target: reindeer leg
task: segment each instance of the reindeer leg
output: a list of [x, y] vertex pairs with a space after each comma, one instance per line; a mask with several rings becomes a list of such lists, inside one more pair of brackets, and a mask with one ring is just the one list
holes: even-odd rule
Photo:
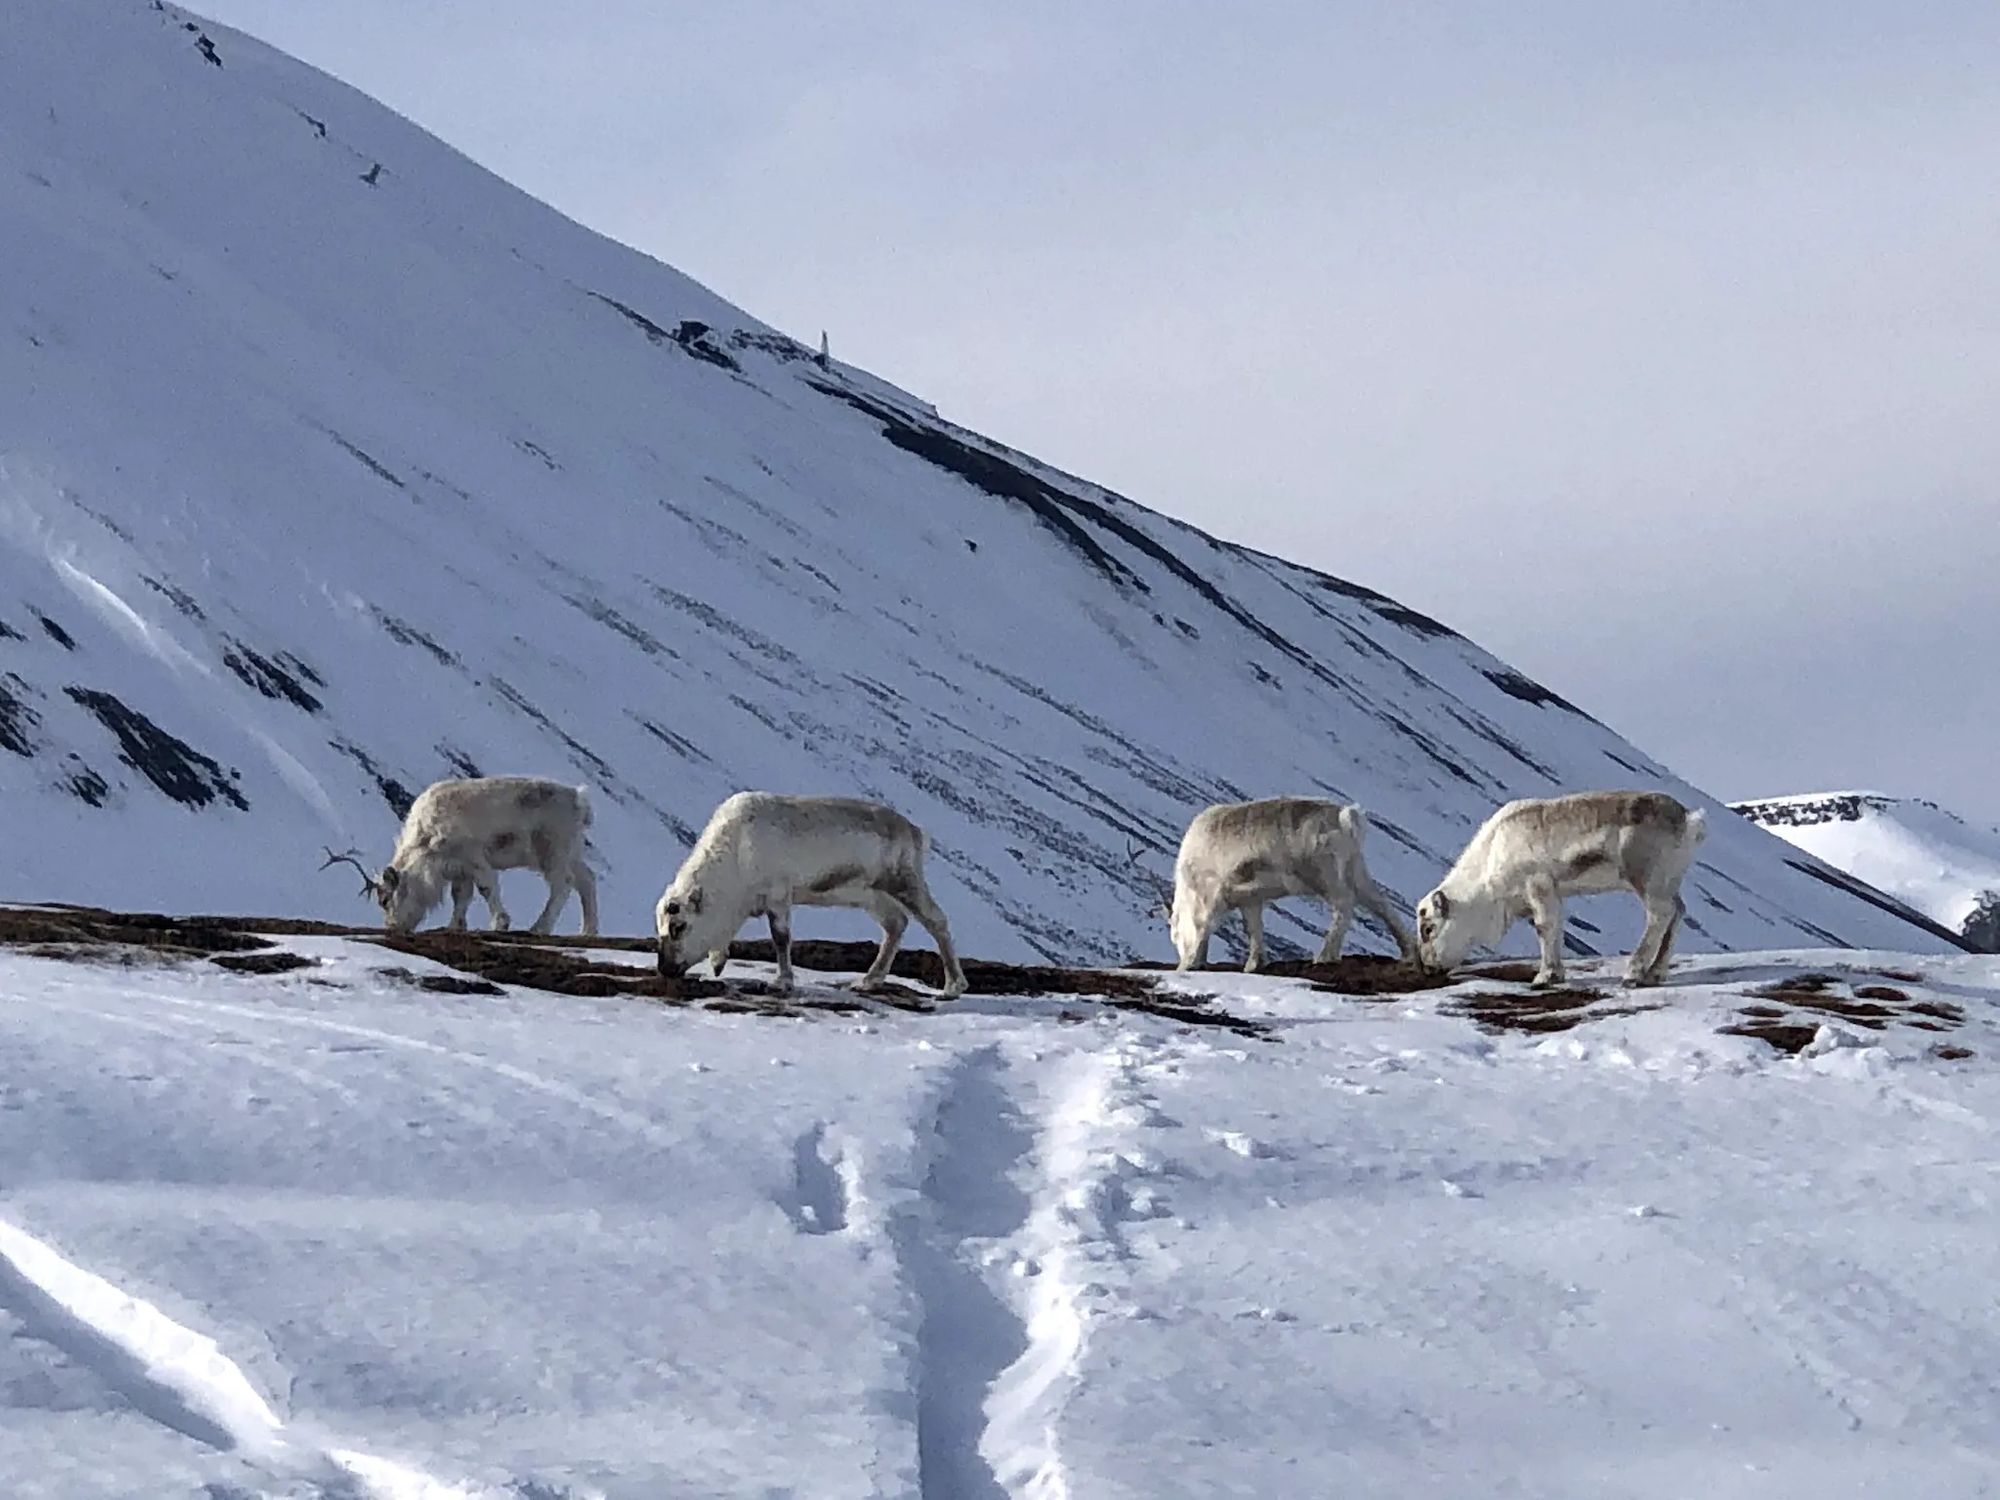
[[1553, 882], [1545, 879], [1529, 882], [1525, 894], [1530, 917], [1540, 939], [1541, 966], [1531, 982], [1537, 988], [1563, 983], [1565, 975], [1561, 946], [1563, 915], [1562, 904]]
[[580, 899], [582, 910], [582, 935], [595, 937], [599, 931], [599, 921], [597, 901], [597, 883], [595, 873], [579, 858], [574, 863], [571, 871], [572, 881]]
[[854, 988], [865, 991], [879, 986], [890, 973], [892, 963], [910, 919], [909, 911], [896, 898], [880, 892], [871, 892], [867, 908], [885, 930], [876, 956], [869, 968], [854, 984]]
[[1357, 897], [1361, 906], [1375, 916], [1391, 935], [1405, 961], [1414, 961], [1417, 957], [1417, 946], [1411, 934], [1401, 921], [1379, 887], [1370, 879], [1363, 877], [1357, 884]]
[[1682, 907], [1677, 897], [1671, 904], [1653, 900], [1646, 900], [1647, 924], [1628, 961], [1626, 983], [1632, 986], [1656, 985], [1664, 974], [1673, 936], [1678, 926]]
[[450, 931], [459, 932], [466, 930], [468, 911], [475, 887], [471, 874], [461, 874], [454, 877], [451, 882], [452, 912], [447, 924]]
[[791, 908], [789, 904], [773, 901], [768, 910], [768, 924], [777, 967], [775, 986], [782, 993], [790, 993], [794, 985], [794, 972], [791, 959]]
[[511, 918], [502, 901], [496, 872], [489, 866], [481, 864], [472, 871], [473, 881], [489, 909], [491, 930], [498, 932], [508, 931], [511, 927]]
[[946, 979], [941, 992], [946, 999], [965, 993], [967, 982], [953, 943], [947, 919], [930, 894], [920, 872], [911, 872], [887, 892], [900, 902], [929, 933], [937, 947]]
[[1262, 903], [1253, 900], [1247, 902], [1240, 909], [1248, 941], [1244, 972], [1255, 972], [1263, 967], [1265, 960], [1265, 951]]
[[572, 876], [566, 868], [545, 876], [548, 886], [548, 896], [543, 909], [532, 925], [531, 930], [538, 935], [546, 935], [552, 932], [557, 918], [568, 900], [572, 889]]
[[1314, 959], [1316, 963], [1331, 963], [1339, 959], [1354, 913], [1352, 904], [1335, 896], [1328, 895], [1329, 915], [1329, 925], [1322, 944]]
[[1676, 895], [1674, 902], [1674, 915], [1660, 940], [1657, 952], [1646, 971], [1646, 982], [1650, 985], [1657, 985], [1664, 979], [1669, 967], [1671, 955], [1686, 909], [1684, 901]]

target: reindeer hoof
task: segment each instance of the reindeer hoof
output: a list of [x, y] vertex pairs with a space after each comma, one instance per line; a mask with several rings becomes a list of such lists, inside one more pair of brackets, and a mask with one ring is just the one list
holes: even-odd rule
[[1551, 971], [1545, 970], [1537, 973], [1531, 981], [1531, 987], [1539, 989], [1549, 988], [1564, 982], [1566, 975], [1561, 971]]

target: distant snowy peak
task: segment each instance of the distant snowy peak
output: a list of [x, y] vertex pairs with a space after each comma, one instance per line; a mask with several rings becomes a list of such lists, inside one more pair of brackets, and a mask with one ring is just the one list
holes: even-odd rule
[[1838, 791], [1749, 800], [1732, 804], [1733, 810], [1767, 827], [1810, 826], [1835, 822], [1858, 822], [1871, 813], [1888, 812], [1905, 803], [1941, 812], [1935, 803], [1913, 799], [1902, 799], [1871, 791]]
[[2000, 830], [1978, 826], [1928, 800], [1896, 797], [1872, 791], [1843, 791], [1759, 799], [1732, 804], [1736, 811], [1804, 850], [1920, 910], [1952, 930], [1960, 932], [1986, 892], [2000, 891]]

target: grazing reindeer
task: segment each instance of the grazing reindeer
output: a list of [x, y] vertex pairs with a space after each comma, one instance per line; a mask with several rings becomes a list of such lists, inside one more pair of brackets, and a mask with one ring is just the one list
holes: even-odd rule
[[549, 934], [573, 888], [580, 897], [584, 935], [597, 934], [596, 878], [584, 860], [584, 840], [592, 815], [585, 789], [529, 776], [439, 780], [417, 797], [406, 816], [391, 861], [371, 878], [353, 854], [329, 854], [322, 869], [341, 861], [361, 869], [365, 892], [379, 903], [390, 931], [407, 932], [421, 922], [448, 888], [453, 900], [450, 930], [464, 930], [472, 893], [476, 888], [490, 910], [492, 930], [507, 931], [512, 921], [501, 900], [496, 872], [513, 868], [535, 868], [548, 884], [548, 900], [531, 928], [537, 934]]
[[745, 922], [760, 914], [767, 917], [776, 956], [780, 989], [792, 986], [790, 916], [794, 906], [856, 907], [872, 913], [885, 933], [874, 962], [856, 984], [863, 989], [880, 983], [887, 974], [911, 915], [932, 934], [945, 970], [944, 995], [960, 995], [967, 987], [945, 917], [928, 890], [923, 870], [929, 839], [916, 824], [889, 808], [867, 800], [740, 792], [720, 804], [656, 907], [660, 973], [677, 979], [696, 958], [706, 955], [718, 975], [726, 962], [728, 945]]
[[1209, 937], [1224, 911], [1240, 909], [1250, 941], [1244, 971], [1260, 969], [1265, 959], [1262, 911], [1265, 902], [1292, 895], [1314, 895], [1330, 906], [1330, 925], [1314, 961], [1325, 963], [1338, 957], [1357, 904], [1374, 914], [1395, 939], [1405, 958], [1415, 957], [1412, 939], [1365, 868], [1361, 847], [1367, 820], [1359, 807], [1321, 799], [1277, 798], [1208, 807], [1190, 822], [1179, 848], [1169, 923], [1182, 971], [1205, 963]]
[[1639, 897], [1647, 914], [1646, 928], [1628, 963], [1628, 984], [1656, 985], [1664, 976], [1685, 907], [1678, 890], [1705, 832], [1705, 815], [1662, 793], [1610, 791], [1506, 803], [1477, 831], [1441, 884], [1424, 898], [1418, 909], [1420, 959], [1431, 971], [1449, 971], [1475, 946], [1497, 943], [1514, 921], [1526, 915], [1538, 930], [1542, 961], [1533, 982], [1539, 987], [1562, 982], [1563, 897], [1629, 889]]

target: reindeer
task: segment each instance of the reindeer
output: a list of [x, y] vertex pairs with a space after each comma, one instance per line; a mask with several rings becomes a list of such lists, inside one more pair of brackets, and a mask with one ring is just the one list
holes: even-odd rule
[[1305, 894], [1322, 898], [1330, 907], [1330, 923], [1314, 962], [1328, 963], [1338, 956], [1357, 905], [1373, 913], [1393, 937], [1406, 960], [1416, 955], [1411, 937], [1367, 871], [1361, 849], [1367, 821], [1360, 807], [1319, 799], [1288, 797], [1212, 806], [1194, 816], [1181, 841], [1175, 865], [1175, 885], [1167, 915], [1181, 971], [1205, 964], [1210, 934], [1223, 913], [1232, 908], [1241, 911], [1249, 941], [1244, 972], [1257, 971], [1264, 964], [1263, 904], [1287, 896]]
[[869, 911], [884, 928], [877, 956], [855, 986], [866, 990], [884, 980], [912, 914], [931, 934], [944, 966], [946, 997], [961, 994], [967, 987], [945, 916], [931, 896], [923, 874], [929, 839], [916, 824], [884, 805], [857, 799], [739, 792], [720, 804], [655, 908], [660, 974], [676, 980], [695, 958], [706, 955], [715, 974], [721, 974], [732, 938], [752, 916], [766, 915], [777, 960], [777, 985], [787, 991], [793, 984], [790, 917], [794, 906], [853, 907]]
[[1444, 880], [1418, 904], [1420, 962], [1436, 973], [1450, 970], [1475, 946], [1496, 944], [1515, 920], [1527, 915], [1541, 939], [1541, 963], [1532, 983], [1540, 987], [1562, 982], [1565, 977], [1561, 945], [1564, 896], [1630, 889], [1640, 900], [1647, 914], [1646, 928], [1628, 963], [1627, 984], [1655, 985], [1664, 977], [1685, 907], [1678, 890], [1705, 833], [1705, 814], [1658, 792], [1600, 791], [1549, 799], [1512, 801], [1497, 810], [1475, 834]]
[[596, 877], [584, 861], [585, 832], [592, 817], [586, 789], [528, 776], [439, 780], [417, 797], [406, 816], [391, 861], [375, 876], [370, 876], [354, 851], [339, 855], [328, 849], [321, 870], [345, 862], [361, 873], [364, 893], [379, 902], [389, 930], [406, 933], [423, 920], [448, 887], [453, 901], [449, 930], [464, 931], [472, 893], [476, 888], [490, 910], [492, 931], [508, 931], [512, 921], [500, 898], [497, 871], [514, 868], [535, 868], [548, 883], [548, 898], [531, 931], [549, 934], [573, 888], [581, 900], [583, 934], [596, 935], [598, 928]]

